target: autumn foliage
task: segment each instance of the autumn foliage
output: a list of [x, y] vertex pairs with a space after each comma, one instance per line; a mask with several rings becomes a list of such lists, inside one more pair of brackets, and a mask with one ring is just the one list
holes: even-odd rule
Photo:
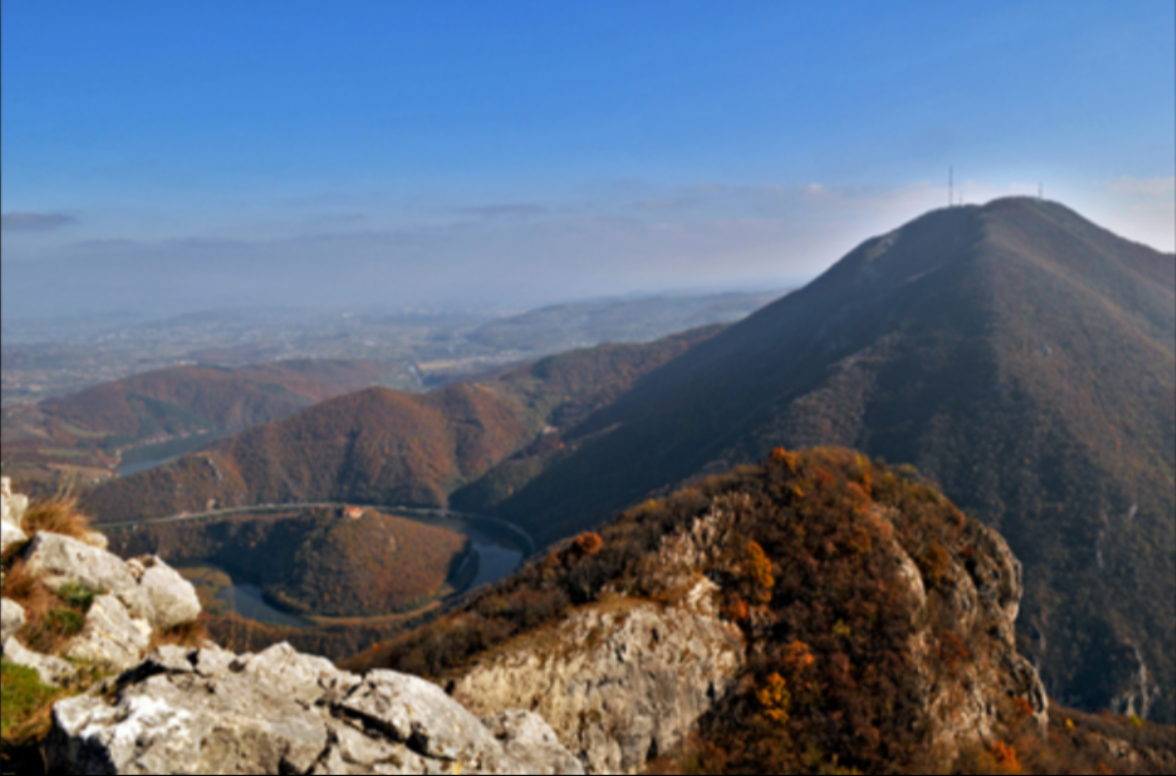
[[585, 555], [594, 555], [599, 552], [603, 545], [603, 541], [599, 534], [592, 532], [586, 532], [577, 536], [573, 541], [573, 545], [577, 550]]
[[763, 687], [756, 691], [756, 698], [766, 717], [774, 722], [782, 724], [788, 721], [788, 711], [791, 701], [791, 695], [788, 690], [786, 680], [777, 673], [772, 673], [766, 679]]
[[[953, 564], [969, 546], [974, 554], [982, 530], [912, 470], [889, 468], [842, 449], [773, 454], [763, 467], [743, 467], [664, 498], [645, 501], [597, 530], [602, 544], [594, 554], [583, 552], [579, 538], [531, 563], [504, 582], [429, 626], [397, 637], [351, 662], [350, 669], [385, 667], [426, 675], [443, 682], [482, 654], [555, 621], [571, 607], [598, 601], [603, 592], [662, 601], [667, 592], [655, 561], [667, 535], [719, 512], [730, 519], [714, 542], [712, 559], [700, 571], [719, 586], [720, 615], [743, 631], [748, 657], [737, 691], [701, 718], [695, 737], [654, 764], [659, 772], [708, 773], [870, 773], [923, 772], [951, 767], [935, 751], [925, 731], [911, 723], [923, 714], [917, 674], [931, 670], [950, 678], [949, 659], [961, 665], [983, 654], [970, 633], [953, 631], [951, 622], [933, 623], [931, 646], [944, 652], [916, 665], [909, 646], [915, 606], [896, 574], [892, 547], [897, 542], [925, 577], [936, 567], [939, 546]], [[1048, 772], [1040, 753], [1055, 744], [1030, 746], [1036, 723], [1009, 702], [1006, 716], [1018, 765], [1030, 773]], [[968, 762], [983, 763], [992, 771], [1005, 767], [984, 747], [956, 770], [970, 773]], [[930, 599], [943, 594], [930, 588]]]

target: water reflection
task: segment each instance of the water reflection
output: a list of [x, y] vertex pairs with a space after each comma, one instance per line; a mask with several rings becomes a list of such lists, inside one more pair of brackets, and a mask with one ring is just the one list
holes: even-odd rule
[[524, 554], [519, 550], [488, 541], [479, 541], [471, 535], [471, 543], [478, 556], [478, 571], [468, 589], [472, 589], [484, 584], [491, 584], [498, 581], [512, 572], [517, 568]]
[[302, 628], [311, 624], [302, 619], [274, 608], [265, 602], [261, 589], [253, 585], [235, 583], [217, 592], [216, 599], [225, 602], [231, 610], [245, 618], [266, 624]]
[[[475, 521], [451, 517], [428, 517], [422, 518], [396, 513], [402, 517], [424, 523], [446, 527], [467, 536], [477, 557], [477, 571], [473, 579], [460, 593], [473, 589], [485, 584], [494, 584], [517, 569], [524, 557], [524, 552], [517, 547], [506, 543], [477, 528]], [[310, 626], [312, 622], [276, 608], [267, 603], [260, 588], [254, 585], [233, 582], [216, 593], [216, 599], [225, 603], [230, 610], [245, 618], [266, 624], [302, 628]], [[215, 568], [212, 564], [202, 563], [202, 567]]]

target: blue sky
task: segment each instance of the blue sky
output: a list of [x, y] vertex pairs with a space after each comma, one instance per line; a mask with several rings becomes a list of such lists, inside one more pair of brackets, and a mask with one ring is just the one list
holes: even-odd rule
[[232, 286], [240, 303], [312, 299], [333, 304], [514, 304], [612, 293], [779, 285], [821, 270], [861, 240], [942, 203], [949, 164], [969, 203], [1037, 188], [1127, 236], [1170, 251], [1176, 238], [1176, 4], [1163, 0], [1100, 2], [504, 2], [40, 2], [5, 2], [0, 45], [4, 308], [24, 309], [33, 277], [68, 280], [76, 267], [109, 270], [107, 306], [144, 298], [195, 308]]

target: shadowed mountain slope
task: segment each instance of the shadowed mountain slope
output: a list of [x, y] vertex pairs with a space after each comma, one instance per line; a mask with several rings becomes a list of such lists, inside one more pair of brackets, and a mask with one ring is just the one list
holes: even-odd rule
[[566, 536], [595, 524], [610, 512], [703, 473], [762, 458], [774, 446], [849, 445], [890, 461], [913, 463], [961, 507], [1002, 531], [1025, 566], [1026, 598], [1020, 623], [1021, 647], [1038, 662], [1052, 696], [1086, 708], [1111, 706], [1173, 719], [1176, 534], [1173, 499], [1176, 458], [1176, 334], [1175, 257], [1118, 238], [1057, 203], [1007, 198], [989, 204], [938, 210], [860, 246], [810, 285], [751, 316], [650, 375], [639, 386], [564, 435], [571, 452], [496, 507], [546, 540]]
[[106, 484], [84, 498], [85, 507], [103, 521], [147, 518], [220, 507], [265, 503], [344, 501], [369, 504], [445, 506], [450, 492], [478, 478], [507, 456], [536, 443], [542, 450], [559, 450], [559, 427], [576, 422], [629, 388], [637, 379], [717, 332], [717, 326], [642, 345], [607, 345], [548, 358], [480, 383], [463, 383], [422, 395], [375, 388], [326, 401], [283, 420], [259, 425], [171, 463]]

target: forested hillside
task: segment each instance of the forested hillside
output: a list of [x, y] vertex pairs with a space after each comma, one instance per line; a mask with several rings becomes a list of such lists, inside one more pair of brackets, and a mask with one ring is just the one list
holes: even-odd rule
[[157, 370], [106, 383], [32, 406], [5, 408], [3, 422], [3, 459], [7, 472], [30, 479], [29, 468], [82, 467], [102, 471], [139, 458], [163, 458], [183, 452], [224, 433], [287, 416], [314, 403], [376, 384], [389, 370], [388, 365], [365, 361], [297, 360], [239, 367], [181, 366]]
[[914, 463], [967, 512], [1000, 529], [1025, 565], [1027, 594], [1019, 625], [1022, 647], [1039, 663], [1051, 694], [1087, 709], [1114, 706], [1174, 719], [1176, 621], [1170, 605], [1176, 584], [1176, 394], [1174, 265], [1176, 258], [1121, 239], [1055, 202], [1008, 198], [985, 205], [941, 209], [861, 245], [809, 286], [765, 308], [656, 372], [630, 392], [563, 435], [573, 453], [553, 462], [525, 488], [503, 501], [470, 499], [467, 508], [494, 508], [548, 540], [592, 527], [607, 513], [698, 475], [759, 458], [778, 445], [844, 444], [890, 461]]
[[1048, 705], [1034, 670], [1014, 650], [1012, 627], [1022, 593], [1019, 565], [997, 533], [964, 514], [910, 467], [887, 467], [846, 449], [777, 450], [760, 466], [746, 466], [628, 510], [598, 529], [563, 543], [516, 575], [442, 619], [363, 654], [349, 663], [354, 670], [383, 667], [431, 676], [481, 715], [528, 703], [555, 727], [563, 743], [599, 770], [641, 767], [664, 773], [962, 773], [1165, 772], [1176, 764], [1170, 728], [1107, 718], [1092, 718]]
[[[515, 453], [544, 460], [561, 449], [560, 432], [620, 395], [646, 374], [713, 335], [722, 327], [711, 327], [645, 344], [607, 345], [547, 358], [483, 382], [463, 383], [422, 395], [374, 388], [320, 403], [284, 420], [259, 425], [171, 463], [108, 483], [87, 495], [82, 503], [100, 522], [155, 517], [226, 506], [313, 501], [348, 501], [369, 504], [444, 506], [451, 492], [476, 480]], [[522, 484], [537, 468], [512, 474], [511, 482]]]

